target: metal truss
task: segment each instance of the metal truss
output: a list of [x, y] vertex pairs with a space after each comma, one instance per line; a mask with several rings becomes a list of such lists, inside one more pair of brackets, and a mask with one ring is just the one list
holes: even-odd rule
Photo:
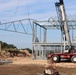
[[11, 21], [13, 22], [1, 23], [0, 26], [0, 30], [8, 31], [12, 32], [16, 32], [19, 33], [32, 35], [32, 30], [33, 30], [32, 26], [33, 22], [33, 19], [20, 19], [22, 20]]
[[[0, 30], [10, 31], [11, 32], [15, 32], [19, 33], [32, 35], [33, 33], [32, 34], [33, 28], [33, 24], [37, 25], [45, 29], [61, 29], [60, 26], [60, 22], [59, 21], [52, 18], [50, 18], [46, 21], [37, 21], [33, 19], [25, 19], [13, 21], [12, 22], [2, 23], [0, 25]], [[68, 25], [70, 30], [71, 29], [75, 30], [76, 28], [76, 20], [68, 20]]]
[[4, 23], [0, 23], [0, 30], [8, 31], [13, 32], [21, 33], [22, 34], [26, 34], [33, 35], [34, 29], [33, 30], [33, 25], [35, 25], [43, 28], [46, 29], [45, 27], [40, 25], [36, 23], [35, 24], [36, 20], [32, 19], [28, 19], [30, 18], [26, 19], [23, 19], [9, 22]]
[[[45, 27], [47, 29], [61, 29], [60, 26], [60, 22], [59, 21], [52, 18], [51, 19], [53, 20], [47, 21], [35, 21], [36, 23], [40, 25]], [[68, 20], [67, 23], [68, 21], [68, 25], [69, 29], [73, 29], [74, 31], [76, 28], [76, 20]]]
[[[42, 56], [43, 59], [46, 55], [47, 49], [49, 49], [49, 52], [51, 48], [52, 50], [56, 48], [57, 49], [59, 50], [60, 49], [62, 53], [63, 48], [62, 43], [61, 41], [61, 45], [59, 44], [58, 46], [58, 43], [56, 47], [56, 44], [47, 43], [47, 39], [46, 41], [47, 35], [46, 37], [47, 33], [47, 29], [56, 29], [60, 30], [61, 28], [60, 29], [60, 24], [59, 20], [51, 18], [50, 18], [46, 21], [37, 21], [33, 19], [25, 19], [9, 22], [5, 23], [1, 23], [0, 26], [0, 30], [11, 31], [11, 32], [15, 32], [19, 33], [32, 35], [32, 53], [33, 55], [35, 51], [36, 57], [37, 59], [37, 55], [38, 56]], [[72, 19], [68, 20], [68, 25], [70, 26], [68, 26], [71, 31], [71, 29], [75, 30], [76, 28], [76, 20], [70, 20]], [[51, 46], [54, 45], [54, 47]], [[39, 55], [38, 54], [39, 51]]]

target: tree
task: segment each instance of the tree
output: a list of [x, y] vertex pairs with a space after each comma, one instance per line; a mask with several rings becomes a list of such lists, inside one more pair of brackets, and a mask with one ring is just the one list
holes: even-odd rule
[[27, 51], [28, 49], [29, 53], [32, 53], [32, 50], [30, 48], [26, 48]]
[[5, 42], [0, 41], [1, 45], [1, 49], [6, 49], [4, 50], [13, 49], [11, 50], [16, 49], [18, 48], [12, 44], [8, 44]]

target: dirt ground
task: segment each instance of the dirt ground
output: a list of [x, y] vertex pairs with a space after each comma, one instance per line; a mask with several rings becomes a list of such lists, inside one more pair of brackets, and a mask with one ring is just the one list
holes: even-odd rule
[[[13, 63], [12, 64], [22, 65], [31, 64], [40, 65], [44, 66], [47, 62], [47, 60], [32, 60], [34, 59], [27, 57], [29, 58], [21, 57], [23, 58], [19, 57], [21, 58], [16, 57], [14, 58], [13, 59]], [[76, 63], [68, 62], [70, 61], [66, 62], [68, 61], [64, 62], [65, 61], [58, 63], [56, 63], [56, 66], [61, 67], [72, 68], [76, 67]]]
[[[16, 58], [11, 58], [8, 60], [13, 60], [13, 63], [0, 65], [0, 75], [43, 75], [44, 69], [44, 65], [48, 62], [45, 60], [32, 60], [31, 58], [19, 57], [14, 57]], [[56, 63], [57, 69], [60, 73], [62, 75], [76, 75], [76, 63], [66, 62], [59, 62], [61, 63]]]

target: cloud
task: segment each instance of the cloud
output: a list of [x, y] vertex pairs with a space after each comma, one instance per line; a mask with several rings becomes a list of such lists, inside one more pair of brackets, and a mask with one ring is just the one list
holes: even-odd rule
[[[24, 1], [25, 0], [20, 0], [19, 6], [16, 15], [15, 13], [17, 6], [19, 0], [4, 0], [6, 1], [0, 0], [1, 1], [1, 5], [0, 10], [1, 10], [0, 15], [1, 13], [0, 18], [0, 19], [3, 23], [4, 20], [4, 22], [16, 20], [21, 19], [28, 18], [28, 17], [35, 19], [40, 20], [51, 17], [52, 16], [56, 16], [57, 15], [56, 10], [54, 3], [55, 2], [58, 0], [50, 0], [52, 1], [48, 0], [49, 1], [45, 0], [40, 0], [42, 1], [36, 0], [28, 0], [28, 8], [29, 6], [28, 10], [27, 8], [26, 4], [27, 6], [26, 0]], [[74, 14], [74, 13], [76, 10], [75, 11], [76, 6], [73, 4], [73, 6], [69, 6], [71, 7], [67, 6], [71, 4], [70, 3], [72, 4], [73, 2], [71, 2], [68, 4], [67, 5], [67, 1], [66, 0], [64, 1], [65, 5], [65, 6], [67, 10], [66, 9], [68, 15], [69, 14]], [[28, 16], [28, 11], [30, 15], [31, 16]]]
[[[49, 17], [53, 17], [57, 15], [56, 10], [54, 3], [60, 0], [28, 0], [28, 9], [27, 8], [27, 4], [26, 0], [20, 0], [18, 10], [17, 7], [18, 3], [19, 0], [0, 0], [0, 21], [3, 22], [8, 22], [17, 20], [22, 19], [28, 18], [29, 17], [33, 19], [39, 20], [43, 20], [47, 18], [48, 20]], [[69, 16], [69, 14], [73, 15], [76, 11], [75, 8], [76, 10], [76, 1], [74, 0], [73, 1], [69, 0], [64, 0], [66, 11]], [[17, 45], [16, 43], [18, 43], [14, 41], [16, 39], [14, 38], [15, 39], [12, 38], [13, 41], [10, 41], [9, 44], [11, 42], [15, 44], [16, 44], [19, 48], [20, 44]], [[4, 41], [3, 37], [5, 37], [3, 36], [5, 35], [1, 36], [1, 41], [3, 38]], [[30, 16], [28, 16], [28, 12], [29, 10]], [[21, 45], [22, 44], [24, 40], [22, 42], [20, 41]], [[17, 12], [15, 15], [16, 10], [17, 9]], [[17, 35], [12, 35], [15, 36], [19, 36]], [[8, 42], [10, 40], [8, 39], [7, 39]], [[25, 40], [27, 43], [29, 40], [28, 41]], [[22, 38], [22, 37], [19, 39], [20, 40]], [[24, 37], [23, 39], [25, 39]], [[5, 42], [6, 40], [5, 38], [5, 40]], [[30, 42], [29, 43], [30, 45]], [[24, 46], [25, 48], [25, 45]]]
[[[13, 20], [17, 19], [26, 18], [29, 16], [27, 15], [28, 13], [26, 5], [27, 4], [26, 1], [27, 0], [23, 1], [25, 0], [20, 0], [19, 6], [17, 12], [16, 16], [15, 13], [17, 7], [18, 1], [18, 0], [7, 0], [4, 2], [2, 1], [0, 9], [1, 11], [0, 12], [1, 16], [0, 14], [0, 18], [3, 22], [3, 17], [5, 21], [5, 18], [7, 22], [7, 18], [10, 22], [10, 18]], [[40, 0], [42, 1], [36, 0], [28, 0], [29, 14], [30, 12], [31, 18], [38, 19], [39, 19], [39, 16], [41, 20], [42, 18], [46, 17], [45, 18], [49, 16], [47, 15], [53, 15], [55, 9], [54, 5], [53, 1], [54, 2], [53, 0], [49, 1], [51, 0], [46, 1], [48, 0]]]
[[[51, 15], [51, 12], [56, 12], [56, 10], [54, 5], [54, 2], [58, 1], [58, 0], [48, 0], [48, 1], [47, 0], [41, 0], [40, 2], [39, 0], [28, 0], [29, 12], [30, 14], [38, 14], [39, 13], [39, 14], [42, 14], [43, 13], [44, 14], [45, 13], [46, 15], [48, 15], [46, 14], [47, 12], [50, 12]], [[3, 14], [2, 19], [3, 17], [9, 17], [15, 14], [16, 8], [17, 8], [18, 2], [19, 0], [0, 0], [0, 14], [1, 14], [0, 17], [1, 17], [2, 14]], [[27, 3], [26, 0], [20, 0], [20, 2], [19, 2], [18, 12], [17, 13], [18, 15], [23, 15], [23, 14], [26, 15], [28, 13], [28, 11], [27, 11], [27, 6], [26, 5], [27, 5]], [[64, 0], [66, 8], [69, 9], [69, 12], [71, 8], [73, 10], [74, 8], [76, 8], [75, 3], [74, 2], [76, 2], [75, 0], [74, 2], [72, 1], [70, 3], [72, 3], [73, 2], [74, 3], [74, 5], [72, 4], [71, 5], [73, 5], [73, 6], [68, 6], [68, 4], [66, 0]], [[26, 13], [26, 14], [23, 13]], [[69, 4], [70, 5], [70, 4]], [[56, 15], [56, 14], [55, 15]], [[35, 17], [36, 17], [36, 16]]]
[[[6, 1], [1, 1], [0, 4], [0, 12], [10, 9], [11, 9], [15, 7], [17, 7], [18, 3], [18, 1], [20, 1], [19, 4], [19, 6], [23, 6], [26, 5], [26, 0], [25, 1], [23, 0], [4, 0]], [[31, 0], [31, 2], [30, 0], [28, 4], [30, 4], [34, 2], [35, 2], [35, 0]]]

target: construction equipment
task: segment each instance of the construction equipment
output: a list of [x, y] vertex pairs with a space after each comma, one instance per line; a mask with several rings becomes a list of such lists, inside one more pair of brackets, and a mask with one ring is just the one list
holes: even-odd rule
[[65, 11], [63, 0], [60, 0], [60, 4], [59, 2], [55, 3], [56, 8], [59, 21], [61, 29], [61, 32], [64, 37], [62, 37], [66, 40], [64, 41], [67, 41], [67, 45], [68, 44], [65, 48], [64, 52], [68, 52], [70, 49], [72, 45], [71, 44], [71, 39], [70, 38], [68, 25]]
[[72, 46], [70, 37], [68, 25], [66, 15], [64, 4], [63, 0], [58, 0], [60, 1], [55, 3], [55, 4], [57, 12], [57, 14], [59, 22], [61, 28], [61, 32], [64, 37], [63, 37], [67, 43], [66, 47], [65, 45], [64, 53], [55, 53], [48, 55], [48, 58], [52, 58], [53, 61], [58, 62], [62, 59], [69, 59], [73, 62], [76, 62], [76, 52], [74, 48], [74, 46]]

